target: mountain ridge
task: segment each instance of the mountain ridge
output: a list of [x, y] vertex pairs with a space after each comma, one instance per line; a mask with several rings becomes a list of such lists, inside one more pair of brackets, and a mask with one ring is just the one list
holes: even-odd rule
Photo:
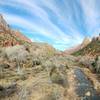
[[87, 46], [83, 48], [78, 51], [77, 51], [72, 54], [77, 56], [80, 55], [84, 56], [83, 55], [95, 56], [93, 57], [95, 57], [100, 55], [100, 33], [97, 37], [93, 37], [91, 41]]
[[1, 41], [0, 45], [4, 47], [7, 46], [5, 47], [10, 46], [21, 44], [22, 44], [23, 40], [25, 42], [31, 42], [31, 40], [29, 39], [24, 35], [20, 32], [12, 29], [8, 23], [7, 25], [7, 23], [3, 17], [1, 13], [0, 16], [0, 43]]
[[85, 37], [82, 43], [71, 48], [64, 51], [65, 54], [71, 54], [78, 51], [88, 45], [91, 41], [88, 37]]

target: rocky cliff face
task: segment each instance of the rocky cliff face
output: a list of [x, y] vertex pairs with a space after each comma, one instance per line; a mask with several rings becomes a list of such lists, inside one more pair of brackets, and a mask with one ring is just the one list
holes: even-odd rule
[[30, 40], [24, 36], [24, 35], [17, 31], [12, 30], [5, 20], [1, 14], [0, 15], [0, 46], [2, 47], [13, 46], [19, 44], [23, 43], [22, 42], [22, 41], [31, 42], [31, 40]]

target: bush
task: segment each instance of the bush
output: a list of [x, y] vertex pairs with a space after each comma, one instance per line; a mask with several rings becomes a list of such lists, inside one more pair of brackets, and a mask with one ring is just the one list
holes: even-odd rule
[[67, 78], [65, 73], [63, 74], [59, 69], [58, 71], [56, 67], [55, 67], [53, 68], [52, 69], [50, 73], [50, 78], [52, 82], [60, 85], [64, 87], [66, 87], [68, 84]]
[[21, 46], [17, 45], [16, 46], [10, 47], [5, 48], [5, 52], [7, 56], [7, 57], [9, 60], [14, 61], [15, 59], [19, 61], [26, 61], [26, 60], [29, 55], [28, 50], [27, 52], [25, 47], [20, 45]]
[[5, 49], [4, 48], [0, 48], [0, 57], [3, 58], [7, 58], [7, 56], [5, 52], [4, 51]]
[[56, 84], [48, 84], [48, 86], [45, 85], [44, 88], [43, 94], [46, 94], [39, 98], [41, 99], [38, 100], [65, 100], [63, 93], [64, 95], [64, 88]]
[[90, 68], [92, 64], [95, 60], [88, 56], [84, 56], [80, 58], [79, 63], [84, 66]]
[[50, 72], [53, 67], [55, 67], [55, 66], [52, 61], [48, 60], [47, 61], [43, 61], [42, 64], [42, 66], [44, 69], [45, 70], [49, 72]]
[[95, 58], [95, 62], [92, 63], [92, 65], [94, 69], [95, 72], [100, 73], [100, 56], [98, 56]]
[[33, 62], [33, 66], [40, 65], [41, 63], [40, 59], [36, 58], [32, 60]]
[[9, 96], [17, 91], [17, 85], [16, 84], [12, 84], [10, 85], [5, 87], [1, 86], [0, 87], [0, 98], [3, 98], [7, 96], [8, 97]]

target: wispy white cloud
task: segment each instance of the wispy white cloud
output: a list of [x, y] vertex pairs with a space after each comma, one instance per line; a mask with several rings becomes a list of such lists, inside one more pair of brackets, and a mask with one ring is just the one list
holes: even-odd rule
[[[45, 42], [48, 41], [47, 39], [51, 39], [53, 44], [56, 48], [61, 47], [64, 49], [64, 48], [72, 46], [76, 44], [80, 44], [83, 39], [83, 38], [89, 34], [91, 35], [92, 32], [98, 32], [95, 30], [99, 30], [96, 28], [99, 27], [100, 23], [99, 25], [100, 20], [97, 18], [100, 17], [99, 11], [96, 6], [97, 3], [96, 0], [71, 0], [73, 1], [67, 0], [58, 1], [54, 0], [2, 0], [4, 1], [0, 1], [0, 5], [3, 6], [0, 8], [0, 12], [4, 14], [5, 18], [9, 24], [19, 26], [25, 29], [30, 30], [28, 32], [34, 35], [34, 34], [40, 35], [41, 35], [48, 38], [46, 38], [40, 40], [40, 38], [34, 39], [37, 37], [31, 37], [32, 40], [43, 41]], [[28, 12], [27, 14], [29, 15], [26, 19], [25, 14], [19, 14], [17, 13], [21, 11], [19, 10], [23, 10], [24, 12]], [[16, 12], [12, 11], [16, 8]], [[10, 7], [13, 7], [13, 9], [8, 8]], [[55, 16], [55, 18], [52, 17]], [[82, 15], [83, 19], [81, 17]], [[50, 43], [52, 42], [50, 41], [49, 41]], [[5, 9], [2, 8], [4, 7]], [[81, 12], [80, 10], [81, 8]], [[35, 15], [35, 19], [34, 17]], [[23, 31], [22, 29], [21, 31]], [[6, 9], [8, 10], [5, 10]], [[88, 33], [85, 33], [86, 32]]]
[[[32, 25], [31, 27], [35, 27], [34, 29], [38, 30], [39, 33], [47, 35], [49, 34], [49, 35], [52, 35], [52, 37], [55, 37], [56, 39], [62, 39], [63, 37], [66, 37], [67, 40], [67, 35], [62, 32], [62, 30], [59, 29], [57, 26], [54, 25], [48, 18], [47, 12], [46, 12], [35, 4], [35, 2], [30, 2], [30, 1], [28, 1], [27, 0], [23, 2], [23, 1], [18, 0], [15, 2], [11, 0], [12, 2], [7, 2], [8, 5], [13, 6], [17, 8], [20, 5], [20, 6], [23, 5], [22, 8], [27, 10], [28, 12], [31, 13], [33, 16], [36, 15], [36, 16], [40, 17], [41, 20], [48, 25], [47, 26], [45, 26], [42, 28], [42, 26], [41, 27], [36, 27], [37, 23], [31, 22], [30, 25], [29, 25], [29, 22], [27, 21], [27, 24], [24, 25], [29, 25], [29, 26]], [[16, 17], [15, 15], [14, 17], [12, 15], [13, 19], [9, 17], [10, 19], [15, 20], [16, 18], [18, 24], [18, 22], [22, 22], [23, 20], [21, 17], [22, 21], [21, 20], [19, 20], [18, 16]], [[57, 34], [54, 34], [54, 33], [57, 33]], [[40, 26], [39, 24], [38, 26]], [[18, 17], [18, 20], [17, 20]], [[59, 34], [59, 37], [58, 37]], [[12, 21], [10, 20], [10, 21]], [[37, 29], [37, 28], [39, 28]], [[19, 20], [19, 21], [18, 21]], [[39, 23], [40, 24], [40, 23]], [[35, 25], [34, 25], [35, 24]], [[33, 25], [34, 25], [34, 26]], [[39, 32], [40, 31], [40, 32]], [[45, 33], [46, 33], [46, 34]]]
[[[80, 2], [84, 14], [84, 21], [85, 21], [85, 24], [88, 31], [90, 31], [96, 27], [97, 28], [96, 26], [99, 24], [100, 25], [99, 23], [100, 23], [100, 20], [98, 20], [98, 17], [100, 17], [100, 13], [99, 12], [100, 12], [100, 9], [97, 9], [97, 3], [99, 3], [99, 2], [96, 2], [97, 0], [82, 0]], [[100, 1], [98, 0], [98, 1]]]

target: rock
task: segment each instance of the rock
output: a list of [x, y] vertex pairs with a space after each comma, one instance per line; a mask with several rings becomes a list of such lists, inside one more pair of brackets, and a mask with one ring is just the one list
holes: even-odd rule
[[85, 93], [86, 96], [90, 96], [91, 94], [91, 92], [89, 91]]

